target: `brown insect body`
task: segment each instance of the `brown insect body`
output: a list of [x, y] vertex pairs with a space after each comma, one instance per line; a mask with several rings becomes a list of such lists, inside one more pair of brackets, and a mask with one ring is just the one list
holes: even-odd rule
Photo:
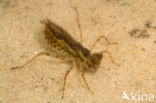
[[[52, 22], [48, 19], [47, 20], [45, 23], [45, 38], [47, 39], [48, 43], [51, 47], [52, 49], [62, 53], [59, 54], [64, 54], [64, 57], [72, 59], [71, 63], [72, 62], [74, 61], [79, 68], [80, 66], [80, 70], [84, 70], [95, 71], [100, 63], [101, 60], [103, 55], [101, 54], [103, 53], [97, 53], [91, 54], [89, 50], [88, 49], [83, 47], [80, 43], [73, 39], [69, 33], [62, 28], [58, 26]], [[70, 57], [67, 57], [68, 56]]]
[[[84, 71], [96, 71], [99, 65], [104, 53], [108, 54], [112, 62], [113, 63], [117, 65], [119, 64], [115, 63], [111, 55], [108, 51], [102, 51], [99, 53], [93, 53], [93, 54], [90, 52], [95, 46], [102, 38], [106, 41], [108, 45], [113, 44], [118, 44], [109, 42], [107, 38], [104, 36], [100, 36], [91, 47], [91, 49], [89, 50], [81, 45], [81, 42], [76, 42], [78, 41], [74, 40], [68, 32], [54, 23], [48, 19], [43, 23], [45, 23], [45, 27], [44, 32], [45, 38], [47, 41], [50, 47], [51, 52], [50, 53], [46, 52], [41, 52], [37, 54], [37, 55], [33, 57], [24, 64], [20, 66], [10, 68], [13, 70], [15, 69], [19, 69], [23, 68], [29, 64], [34, 61], [39, 57], [44, 55], [47, 56], [59, 58], [59, 57], [66, 62], [71, 63], [69, 64], [70, 68], [65, 74], [64, 78], [64, 82], [62, 90], [62, 98], [64, 98], [64, 94], [66, 83], [67, 77], [74, 66], [78, 66], [77, 67], [81, 72], [82, 79], [83, 79], [86, 86], [91, 93], [94, 94], [94, 93], [89, 87], [84, 75]], [[80, 34], [81, 39], [80, 41], [82, 40], [82, 34], [81, 27], [79, 21], [79, 14], [77, 8], [73, 9], [76, 11], [77, 15], [77, 21], [80, 32], [81, 36]], [[76, 65], [73, 65], [74, 64]]]

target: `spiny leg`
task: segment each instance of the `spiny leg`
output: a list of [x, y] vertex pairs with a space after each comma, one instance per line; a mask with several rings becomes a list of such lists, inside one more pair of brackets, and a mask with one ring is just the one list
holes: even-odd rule
[[99, 36], [91, 47], [90, 50], [92, 50], [101, 39], [104, 39], [108, 45], [117, 44], [119, 43], [115, 42], [111, 42], [107, 39], [108, 38], [104, 36], [100, 36], [100, 38]]
[[116, 63], [113, 58], [109, 52], [110, 51], [100, 51], [103, 53], [109, 54], [108, 55], [111, 60], [111, 62], [118, 66], [120, 66], [120, 64]]
[[80, 43], [82, 43], [83, 42], [83, 38], [82, 31], [79, 19], [79, 12], [77, 8], [78, 7], [72, 7], [76, 12], [77, 16], [77, 20], [76, 18], [77, 23], [80, 33]]
[[90, 89], [90, 87], [88, 85], [88, 84], [83, 73], [81, 73], [82, 79], [83, 79], [86, 86], [89, 91], [93, 94], [95, 93]]
[[62, 100], [64, 97], [64, 95], [66, 84], [67, 77], [71, 71], [73, 67], [72, 65], [70, 68], [71, 69], [67, 71], [64, 77], [64, 82], [62, 92]]
[[19, 69], [24, 68], [24, 67], [32, 62], [38, 57], [42, 55], [50, 56], [50, 53], [42, 52], [40, 53], [39, 53], [31, 59], [25, 63], [25, 64], [21, 66], [13, 67], [10, 69]]

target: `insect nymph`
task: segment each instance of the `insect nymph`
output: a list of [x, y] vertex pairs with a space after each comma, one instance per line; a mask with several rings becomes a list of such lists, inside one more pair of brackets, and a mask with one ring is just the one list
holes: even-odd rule
[[[85, 84], [89, 91], [93, 92], [89, 87], [86, 80], [84, 75], [85, 71], [96, 71], [100, 64], [100, 62], [103, 56], [103, 53], [107, 53], [110, 57], [112, 62], [115, 63], [112, 58], [108, 51], [103, 51], [98, 53], [94, 53], [92, 54], [87, 48], [83, 47], [81, 43], [74, 40], [70, 34], [65, 30], [54, 23], [48, 19], [44, 22], [45, 26], [45, 31], [44, 29], [45, 38], [47, 41], [49, 46], [52, 51], [53, 52], [42, 52], [38, 54], [28, 61], [23, 65], [18, 67], [14, 67], [10, 69], [17, 69], [25, 67], [27, 65], [33, 61], [38, 57], [42, 55], [45, 55], [53, 57], [60, 58], [66, 63], [69, 64], [70, 68], [65, 74], [64, 79], [64, 83], [63, 87], [62, 98], [64, 98], [64, 94], [66, 82], [67, 77], [73, 67], [77, 67], [80, 72]], [[104, 36], [100, 36], [93, 45], [92, 48], [95, 46], [98, 41], [102, 38], [104, 38], [108, 44], [117, 44], [115, 43], [110, 43]], [[78, 23], [79, 24], [79, 20], [77, 18]], [[79, 25], [78, 25], [80, 30], [81, 29]], [[79, 15], [78, 16], [79, 18]], [[80, 31], [81, 33], [81, 30]]]
[[77, 66], [78, 67], [82, 69], [82, 71], [87, 69], [93, 71], [95, 71], [100, 62], [102, 58], [102, 53], [97, 53], [91, 54], [89, 50], [85, 48], [78, 42], [73, 39], [69, 33], [58, 26], [52, 22], [48, 19], [45, 23], [46, 26], [45, 31], [45, 36], [48, 42], [51, 46], [51, 47], [56, 49], [56, 51], [62, 52], [61, 54], [65, 56], [66, 56], [72, 60], [70, 62], [71, 64], [73, 60], [74, 62]]

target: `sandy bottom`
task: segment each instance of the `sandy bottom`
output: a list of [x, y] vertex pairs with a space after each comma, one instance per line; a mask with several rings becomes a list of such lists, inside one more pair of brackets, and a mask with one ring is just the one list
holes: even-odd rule
[[[0, 0], [0, 103], [136, 103], [139, 101], [143, 103], [151, 102], [156, 103], [156, 0]], [[43, 56], [40, 57], [33, 62], [22, 69], [16, 70], [9, 70], [12, 67], [21, 65], [40, 52], [47, 51], [47, 46], [43, 32], [44, 27], [43, 20], [48, 18], [65, 29], [73, 36], [75, 40], [80, 41], [80, 34], [76, 20], [76, 14], [72, 7], [73, 6], [77, 6], [80, 16], [80, 23], [83, 35], [83, 46], [89, 49], [99, 36], [105, 35], [111, 42], [118, 42], [118, 45], [107, 45], [105, 40], [103, 38], [96, 46], [92, 52], [99, 52], [103, 50], [108, 50], [111, 54], [114, 60], [121, 65], [119, 67], [112, 63], [108, 55], [104, 54], [101, 64], [97, 71], [94, 73], [86, 73], [85, 76], [88, 84], [95, 94], [91, 94], [87, 89], [80, 75], [79, 71], [75, 67], [69, 75], [67, 81], [65, 94], [63, 100], [61, 99], [63, 82], [64, 75], [69, 68], [69, 65], [65, 64], [54, 58]]]

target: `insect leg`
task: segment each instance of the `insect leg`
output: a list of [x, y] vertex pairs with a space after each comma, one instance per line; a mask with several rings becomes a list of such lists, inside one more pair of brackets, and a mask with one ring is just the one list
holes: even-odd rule
[[73, 67], [73, 65], [69, 68], [71, 69], [67, 71], [64, 77], [64, 82], [62, 92], [62, 100], [64, 97], [64, 95], [66, 84], [67, 77], [71, 71]]
[[116, 63], [113, 58], [109, 52], [110, 51], [105, 51], [107, 50], [103, 51], [100, 52], [104, 53], [108, 54], [108, 55], [111, 60], [111, 62], [118, 66], [120, 66], [120, 64]]
[[83, 41], [83, 38], [82, 31], [79, 19], [79, 12], [77, 8], [78, 7], [71, 7], [76, 11], [77, 17], [76, 19], [77, 23], [80, 33], [80, 43], [84, 42]]
[[100, 38], [99, 36], [91, 47], [90, 50], [92, 50], [101, 39], [104, 39], [108, 45], [115, 44], [119, 44], [116, 42], [111, 42], [107, 39], [108, 38], [104, 36], [100, 36]]
[[31, 59], [25, 63], [25, 64], [21, 66], [14, 67], [10, 68], [13, 70], [14, 69], [19, 69], [23, 68], [27, 65], [34, 61], [35, 59], [36, 61], [36, 58], [43, 55], [50, 56], [50, 53], [42, 52], [40, 53], [39, 53]]
[[90, 89], [90, 87], [88, 85], [88, 84], [85, 78], [84, 73], [81, 73], [82, 79], [83, 79], [86, 86], [89, 91], [93, 94], [95, 93]]

